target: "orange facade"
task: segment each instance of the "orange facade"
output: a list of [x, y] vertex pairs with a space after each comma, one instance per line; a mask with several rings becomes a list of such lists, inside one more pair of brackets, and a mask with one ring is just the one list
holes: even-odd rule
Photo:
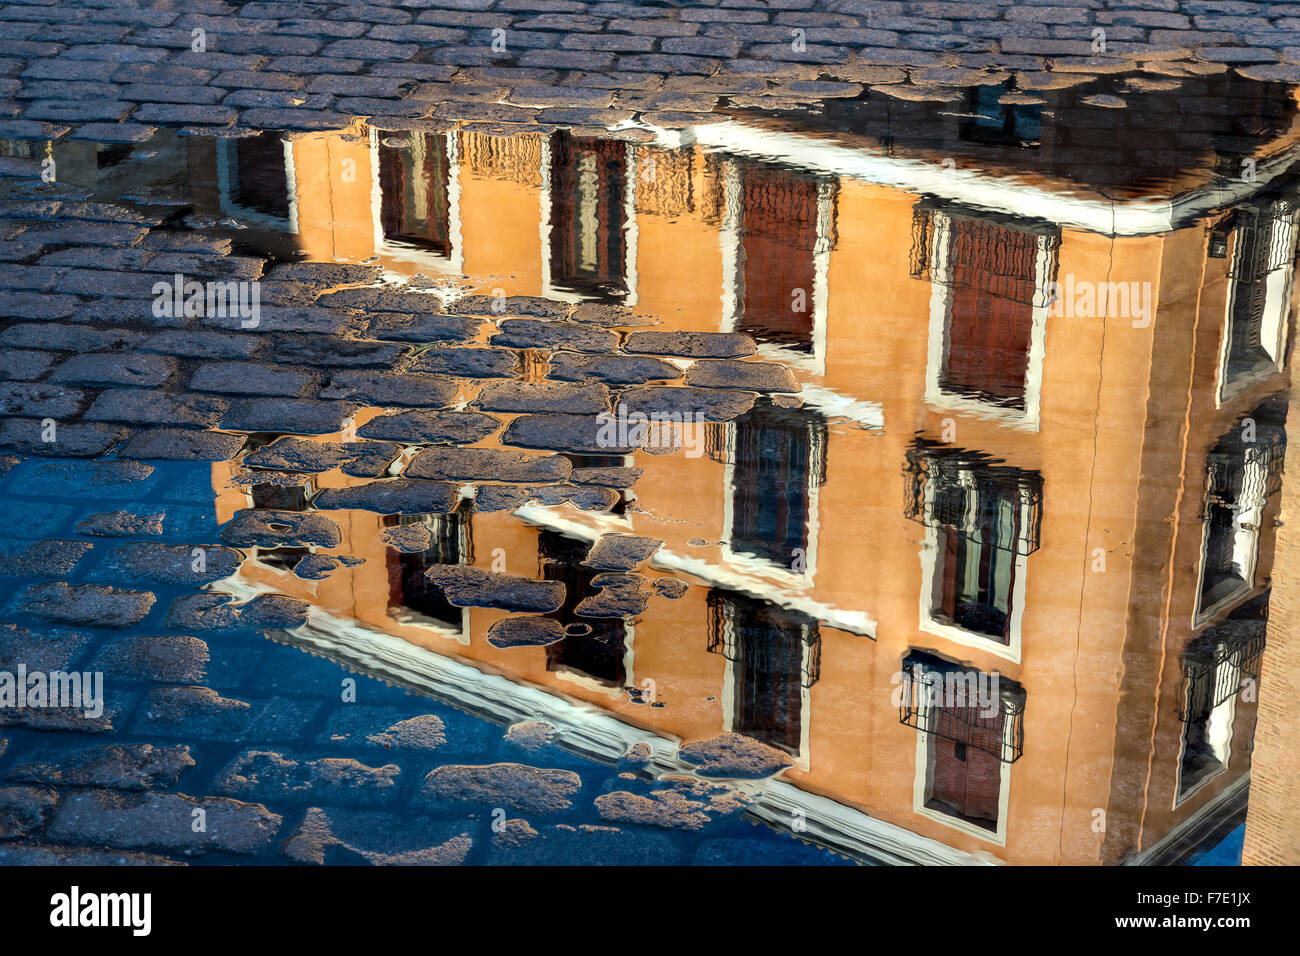
[[[538, 578], [567, 545], [619, 531], [663, 540], [647, 572], [697, 584], [676, 601], [656, 595], [636, 620], [600, 626], [587, 651], [492, 647], [485, 635], [506, 612], [476, 607], [438, 617], [403, 604], [407, 571], [378, 536], [390, 519], [360, 511], [328, 513], [344, 531], [338, 552], [365, 560], [311, 583], [269, 563], [245, 563], [243, 578], [414, 644], [596, 707], [634, 726], [686, 742], [737, 729], [788, 751], [796, 786], [979, 858], [1021, 864], [1114, 864], [1150, 850], [1249, 775], [1254, 692], [1235, 691], [1191, 716], [1187, 646], [1268, 591], [1277, 495], [1260, 495], [1248, 529], [1215, 526], [1214, 462], [1234, 453], [1220, 442], [1289, 382], [1280, 353], [1240, 374], [1231, 368], [1233, 303], [1252, 279], [1232, 276], [1250, 232], [1225, 209], [1156, 233], [1115, 235], [1036, 217], [1021, 199], [1000, 212], [833, 173], [812, 156], [805, 166], [699, 146], [612, 140], [597, 148], [565, 135], [424, 134], [439, 163], [418, 199], [384, 195], [383, 150], [411, 150], [407, 134], [354, 132], [294, 136], [288, 149], [299, 247], [311, 260], [380, 261], [397, 278], [426, 277], [492, 294], [578, 298], [595, 294], [626, 304], [658, 330], [748, 331], [759, 343], [759, 358], [785, 363], [802, 387], [798, 401], [767, 403], [734, 422], [712, 425], [701, 452], [626, 456], [645, 472], [613, 514], [558, 507], [470, 514], [455, 559], [487, 569]], [[1019, 695], [997, 719], [994, 755], [901, 722], [898, 689], [914, 651], [999, 678]], [[754, 621], [786, 636], [787, 674], [758, 672], [728, 650]], [[1135, 299], [1125, 309], [1056, 309], [1044, 298], [1053, 278], [1059, 290], [1128, 285]], [[254, 503], [233, 462], [213, 465], [219, 522]], [[316, 489], [360, 483], [332, 471], [314, 479]], [[418, 203], [399, 224], [385, 204]]]

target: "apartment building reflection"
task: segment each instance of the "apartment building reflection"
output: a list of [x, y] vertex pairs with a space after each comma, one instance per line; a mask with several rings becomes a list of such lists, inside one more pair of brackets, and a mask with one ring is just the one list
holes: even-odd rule
[[[1088, 108], [1087, 89], [1044, 92], [1045, 105], [1008, 102], [1005, 86], [975, 87], [958, 112], [869, 95], [807, 118], [734, 111], [728, 120], [689, 131], [644, 128], [642, 137], [557, 134], [317, 132], [239, 156], [239, 169], [282, 163], [299, 247], [311, 259], [380, 260], [392, 274], [482, 277], [485, 290], [627, 304], [668, 330], [744, 331], [796, 376], [798, 395], [773, 394], [733, 420], [708, 425], [704, 455], [569, 456], [574, 467], [643, 469], [609, 511], [533, 505], [412, 517], [337, 511], [345, 553], [363, 560], [310, 584], [275, 563], [248, 562], [244, 576], [350, 620], [682, 741], [739, 732], [787, 753], [807, 810], [859, 851], [919, 860], [938, 850], [1015, 863], [1159, 862], [1174, 859], [1238, 814], [1245, 798], [1267, 613], [1283, 456], [1297, 212], [1290, 178], [1297, 132], [1291, 91], [1223, 78], [1191, 78], [1177, 95], [1203, 103], [1174, 150], [1142, 165], [1175, 93], [1130, 93], [1128, 112]], [[505, 611], [454, 607], [421, 574], [435, 563], [493, 567], [495, 554], [509, 573], [566, 584], [558, 643], [498, 649], [485, 636]], [[578, 612], [601, 571], [583, 563], [591, 543], [613, 531], [664, 540], [644, 576], [674, 576], [694, 585], [675, 600], [652, 594], [645, 614], [603, 619]], [[317, 491], [358, 481], [329, 471], [290, 493], [231, 484], [238, 462], [213, 466], [220, 519], [244, 507], [309, 507]], [[423, 522], [433, 543], [423, 552], [397, 553], [379, 538], [384, 527]], [[196, 208], [244, 206], [223, 178], [195, 177]], [[1230, 141], [1261, 173], [1252, 182], [1216, 179]], [[1242, 139], [1240, 104], [1257, 103], [1258, 130]], [[978, 707], [936, 691], [956, 682], [972, 688]], [[817, 799], [861, 814], [849, 828]], [[201, 169], [210, 143], [192, 142], [190, 163]], [[529, 374], [545, 379], [545, 361], [528, 355]]]

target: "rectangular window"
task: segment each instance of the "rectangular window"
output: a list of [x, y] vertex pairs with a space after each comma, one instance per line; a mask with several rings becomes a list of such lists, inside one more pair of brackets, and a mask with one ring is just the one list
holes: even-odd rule
[[1218, 607], [1253, 588], [1261, 528], [1267, 498], [1278, 490], [1285, 450], [1285, 404], [1273, 398], [1261, 404], [1225, 434], [1206, 456], [1206, 495], [1203, 513], [1204, 530], [1198, 610], [1198, 616], [1202, 621]]
[[932, 531], [922, 556], [927, 574], [922, 611], [934, 623], [967, 632], [1011, 648], [1020, 610], [1016, 603], [1024, 589], [1025, 557], [1036, 548], [1041, 515], [1041, 477], [1036, 473], [998, 465], [977, 453], [920, 445], [909, 452], [908, 516], [922, 520]]
[[623, 619], [582, 617], [576, 615], [576, 608], [583, 599], [596, 593], [592, 579], [603, 572], [582, 564], [589, 550], [587, 543], [545, 529], [539, 533], [539, 552], [542, 580], [562, 582], [565, 586], [564, 602], [560, 609], [547, 615], [561, 623], [566, 633], [563, 639], [546, 647], [547, 671], [571, 670], [616, 688], [626, 685], [626, 627]]
[[[1236, 688], [1240, 681], [1240, 672], [1235, 661], [1228, 657], [1210, 661], [1207, 666], [1198, 668], [1187, 690], [1188, 698], [1185, 704], [1189, 712], [1184, 723], [1178, 782], [1178, 795], [1180, 799], [1188, 795], [1205, 781], [1227, 769], [1235, 715]], [[1215, 690], [1226, 685], [1228, 692], [1216, 700]]]
[[999, 835], [1000, 811], [1008, 767], [1023, 753], [1023, 718], [1026, 696], [1019, 684], [998, 674], [986, 674], [926, 652], [912, 651], [902, 660], [902, 692], [901, 723], [921, 732], [918, 754], [917, 807]]
[[1057, 226], [1032, 220], [1010, 219], [948, 204], [937, 207], [923, 201], [914, 208], [911, 275], [931, 281], [929, 361], [927, 368], [927, 401], [945, 403], [969, 401], [984, 409], [1005, 409], [1019, 418], [1037, 420], [1046, 321], [1061, 232]]
[[446, 515], [430, 514], [415, 516], [389, 516], [384, 519], [386, 526], [422, 524], [430, 531], [431, 539], [428, 548], [421, 552], [401, 553], [391, 548], [386, 551], [389, 585], [389, 615], [403, 624], [433, 624], [460, 632], [463, 622], [463, 610], [447, 601], [442, 589], [427, 580], [424, 572], [433, 565], [459, 564], [472, 562], [471, 509], [463, 503], [457, 510]]
[[1235, 243], [1229, 280], [1227, 327], [1222, 376], [1223, 392], [1228, 393], [1245, 383], [1274, 373], [1280, 368], [1289, 319], [1294, 260], [1297, 246], [1296, 211], [1288, 201], [1277, 200], [1245, 206], [1236, 212]]
[[940, 551], [936, 572], [932, 616], [935, 620], [989, 637], [1003, 644], [1008, 644], [1017, 560], [1015, 542], [1019, 535], [1020, 511], [1017, 502], [977, 497], [975, 503], [976, 521], [938, 528]]
[[562, 130], [551, 137], [550, 200], [550, 280], [557, 288], [609, 298], [618, 298], [627, 295], [627, 145], [621, 141], [572, 136]]
[[400, 136], [405, 145], [388, 145], [389, 141], [382, 139], [378, 148], [381, 201], [381, 222], [385, 240], [432, 251], [448, 258], [451, 254], [451, 236], [449, 186], [449, 164], [445, 136], [435, 133], [413, 132]]
[[1228, 767], [1237, 696], [1248, 681], [1258, 682], [1261, 660], [1266, 644], [1269, 595], [1265, 593], [1235, 608], [1226, 619], [1208, 628], [1188, 644], [1181, 658], [1181, 678], [1179, 690], [1179, 717], [1184, 723], [1178, 782], [1178, 799], [1184, 798], [1204, 782]]
[[280, 219], [287, 219], [289, 215], [289, 197], [283, 137], [277, 132], [263, 132], [256, 135], [237, 139], [234, 143], [233, 186], [231, 198], [237, 205]]
[[996, 831], [999, 813], [1002, 764], [995, 756], [970, 747], [966, 744], [932, 736], [929, 741], [931, 765], [929, 773], [930, 785], [926, 806], [935, 811], [959, 818], [988, 830]]
[[1016, 408], [1024, 408], [1031, 341], [1038, 246], [1038, 236], [974, 219], [952, 217], [947, 252], [947, 273], [950, 284], [947, 347], [940, 383], [944, 389]]
[[965, 100], [965, 115], [961, 118], [958, 136], [967, 141], [1010, 146], [1036, 146], [1041, 135], [1042, 104], [1007, 103], [1004, 95], [1010, 91], [1010, 82], [998, 84], [986, 84], [968, 88]]
[[713, 589], [708, 596], [710, 652], [721, 653], [732, 663], [731, 731], [798, 755], [803, 733], [804, 694], [819, 677], [820, 637], [817, 621], [805, 615], [734, 592]]
[[815, 490], [825, 481], [826, 421], [819, 413], [805, 409], [786, 409], [768, 404], [756, 404], [751, 410], [733, 421], [732, 464], [732, 519], [730, 546], [732, 552], [756, 556], [788, 570], [801, 566], [806, 568], [810, 542], [811, 512]]
[[735, 329], [749, 334], [761, 343], [771, 343], [800, 352], [812, 353], [814, 346], [814, 295], [819, 206], [819, 182], [814, 176], [747, 162], [740, 170], [740, 261], [738, 273], [739, 320]]

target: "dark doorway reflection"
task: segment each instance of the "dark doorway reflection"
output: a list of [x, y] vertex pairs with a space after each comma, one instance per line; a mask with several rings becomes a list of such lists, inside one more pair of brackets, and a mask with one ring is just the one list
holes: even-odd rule
[[413, 132], [380, 140], [379, 149], [379, 174], [381, 197], [381, 221], [384, 238], [389, 241], [431, 251], [445, 257], [452, 254], [449, 187], [449, 162], [446, 136], [439, 133]]
[[798, 755], [804, 727], [804, 695], [820, 677], [820, 631], [816, 620], [804, 614], [732, 591], [713, 589], [709, 594], [709, 651], [723, 654], [732, 665], [729, 730]]
[[287, 224], [290, 214], [291, 191], [289, 184], [285, 141], [279, 132], [262, 132], [255, 135], [220, 142], [218, 147], [223, 161], [219, 172], [222, 183], [224, 204], [231, 213], [246, 216], [251, 212], [256, 217], [268, 217], [275, 222]]
[[924, 733], [924, 805], [927, 809], [993, 832], [998, 831], [1007, 767], [1023, 754], [1023, 718], [1027, 696], [1019, 683], [996, 674], [980, 672], [925, 651], [911, 651], [902, 662], [903, 687], [901, 722]]
[[388, 527], [410, 524], [422, 524], [430, 532], [430, 544], [423, 552], [401, 553], [388, 548], [387, 559], [389, 587], [389, 614], [404, 623], [429, 623], [450, 628], [458, 632], [462, 630], [463, 610], [447, 601], [442, 589], [426, 579], [425, 572], [430, 566], [464, 564], [473, 562], [472, 527], [472, 508], [462, 501], [455, 511], [447, 514], [399, 515], [385, 517], [384, 524]]
[[543, 580], [562, 582], [565, 586], [565, 599], [560, 609], [546, 616], [559, 621], [567, 633], [561, 641], [547, 646], [547, 670], [552, 671], [567, 670], [576, 672], [611, 686], [622, 687], [626, 682], [626, 627], [622, 618], [601, 618], [581, 617], [576, 614], [577, 605], [586, 597], [593, 595], [598, 589], [592, 586], [592, 579], [602, 572], [582, 564], [589, 550], [589, 544], [554, 532], [542, 530], [539, 535], [539, 555]]
[[604, 298], [620, 298], [627, 294], [627, 200], [628, 179], [627, 144], [616, 140], [576, 137], [562, 130], [551, 137], [550, 208], [550, 269], [552, 285], [563, 289]]

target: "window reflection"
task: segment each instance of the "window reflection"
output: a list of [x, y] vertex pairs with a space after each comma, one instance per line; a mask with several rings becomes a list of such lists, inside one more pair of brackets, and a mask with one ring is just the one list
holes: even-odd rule
[[805, 693], [820, 677], [820, 635], [818, 622], [807, 615], [732, 591], [713, 589], [709, 594], [709, 651], [723, 654], [731, 664], [730, 730], [798, 755], [804, 727]]
[[822, 414], [805, 408], [788, 409], [761, 402], [731, 423], [729, 460], [733, 463], [731, 486], [732, 515], [730, 545], [733, 552], [757, 557], [786, 569], [802, 570], [807, 567], [816, 490], [826, 481], [827, 424]]
[[381, 140], [378, 151], [381, 200], [381, 223], [385, 239], [450, 257], [452, 253], [449, 190], [449, 162], [446, 136], [438, 133], [413, 132]]
[[590, 582], [602, 571], [582, 565], [589, 549], [589, 544], [545, 529], [539, 535], [539, 554], [543, 581], [561, 581], [565, 586], [565, 599], [560, 609], [546, 616], [558, 620], [567, 632], [560, 642], [546, 646], [548, 671], [571, 670], [615, 687], [625, 686], [627, 676], [625, 663], [626, 629], [623, 619], [580, 617], [575, 613], [578, 603], [598, 590]]
[[1222, 437], [1207, 456], [1205, 505], [1202, 517], [1205, 524], [1199, 598], [1200, 612], [1202, 616], [1254, 588], [1260, 534], [1267, 498], [1279, 489], [1286, 437], [1284, 428], [1285, 404], [1279, 401], [1269, 401], [1258, 407]]
[[550, 272], [553, 285], [570, 291], [619, 298], [628, 292], [626, 271], [627, 181], [627, 146], [621, 141], [581, 137], [562, 131], [551, 138], [550, 209]]
[[1229, 280], [1228, 328], [1224, 352], [1223, 391], [1230, 392], [1241, 383], [1274, 373], [1281, 366], [1291, 302], [1291, 289], [1297, 242], [1296, 222], [1297, 212], [1294, 203], [1278, 199], [1252, 202], [1238, 209], [1233, 216], [1235, 243]]
[[737, 329], [753, 336], [756, 341], [776, 344], [796, 351], [811, 353], [814, 349], [814, 294], [817, 276], [815, 256], [818, 249], [819, 180], [810, 174], [748, 162], [740, 163], [739, 256], [737, 287], [739, 310]]
[[1032, 362], [1046, 316], [1048, 289], [1055, 276], [1055, 253], [1059, 243], [1059, 230], [1048, 225], [991, 216], [952, 206], [933, 208], [921, 203], [914, 211], [912, 265], [913, 275], [933, 282], [932, 320], [940, 337], [941, 365], [930, 374], [941, 391], [1001, 407], [1028, 411], [1030, 391], [1040, 373]]
[[385, 527], [413, 524], [422, 524], [430, 532], [430, 544], [423, 552], [401, 553], [389, 548], [386, 552], [389, 588], [389, 614], [402, 623], [431, 624], [444, 626], [461, 632], [464, 611], [448, 602], [442, 589], [425, 578], [425, 571], [433, 565], [469, 564], [473, 562], [472, 529], [472, 511], [468, 503], [462, 501], [455, 511], [448, 514], [402, 515], [385, 516]]

